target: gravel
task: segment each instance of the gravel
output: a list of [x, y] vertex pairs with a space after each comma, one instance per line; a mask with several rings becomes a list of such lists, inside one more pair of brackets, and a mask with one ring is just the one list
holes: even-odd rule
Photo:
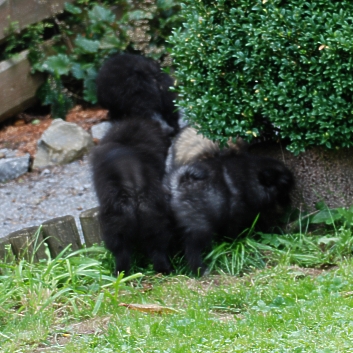
[[[75, 217], [76, 223], [82, 239], [82, 233], [79, 218], [80, 213], [94, 207], [98, 207], [98, 201], [93, 188], [92, 175], [87, 154], [83, 159], [61, 166], [49, 167], [39, 172], [28, 173], [14, 180], [4, 183], [0, 183], [0, 198], [1, 202], [0, 211], [0, 238], [7, 236], [9, 233], [29, 227], [41, 225], [45, 221], [62, 216], [71, 215]], [[170, 170], [171, 156], [169, 154], [166, 164], [166, 169]], [[187, 122], [181, 119], [179, 123], [181, 127], [187, 126]]]
[[58, 217], [69, 215], [74, 216], [79, 230], [81, 232], [79, 217], [80, 213], [91, 208], [98, 206], [98, 202], [93, 187], [91, 171], [87, 155], [83, 159], [63, 166], [58, 166], [45, 169], [39, 173], [28, 173], [24, 176], [12, 181], [5, 183], [0, 183], [0, 198], [1, 202], [0, 221], [0, 239], [12, 232], [31, 226], [38, 226], [45, 221]]

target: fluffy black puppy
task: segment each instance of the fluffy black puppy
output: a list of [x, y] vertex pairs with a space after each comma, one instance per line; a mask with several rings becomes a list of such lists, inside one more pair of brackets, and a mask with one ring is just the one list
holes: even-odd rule
[[163, 132], [158, 122], [151, 120], [131, 118], [114, 124], [92, 153], [92, 165], [94, 185], [100, 206], [99, 216], [105, 245], [115, 255], [116, 267], [116, 272], [124, 271], [129, 272], [132, 254], [136, 251], [141, 252], [152, 260], [156, 272], [169, 273], [171, 268], [168, 256], [168, 247], [171, 236], [170, 212], [162, 184], [166, 157], [169, 145], [169, 139]]
[[[222, 151], [211, 144], [205, 142], [204, 151], [200, 153], [200, 146], [196, 146], [198, 152], [194, 154], [190, 149], [186, 154], [180, 153], [179, 165], [165, 178], [165, 183], [171, 194], [171, 207], [180, 231], [186, 259], [192, 271], [203, 273], [206, 269], [202, 259], [202, 253], [210, 248], [215, 233], [221, 238], [235, 238], [245, 229], [251, 227], [256, 217], [260, 215], [256, 226], [258, 230], [266, 231], [276, 224], [290, 204], [290, 193], [294, 186], [294, 179], [292, 173], [279, 161], [266, 157], [261, 157], [238, 151], [236, 148], [229, 148]], [[183, 144], [172, 147], [176, 149], [183, 148]], [[186, 164], [186, 155], [190, 157], [190, 162]]]
[[128, 117], [138, 116], [159, 121], [164, 131], [172, 135], [178, 132], [179, 128], [178, 120], [179, 116], [173, 101], [176, 99], [176, 94], [170, 91], [170, 87], [174, 85], [173, 80], [168, 74], [162, 72], [160, 65], [155, 61], [142, 56], [129, 54], [116, 54], [105, 61], [98, 73], [96, 81], [97, 85], [97, 93], [98, 101], [102, 107], [109, 109], [111, 120], [118, 120]]

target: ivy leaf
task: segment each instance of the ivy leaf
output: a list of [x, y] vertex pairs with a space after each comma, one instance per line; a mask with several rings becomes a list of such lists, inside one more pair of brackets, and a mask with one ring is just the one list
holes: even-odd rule
[[157, 0], [157, 7], [160, 9], [165, 11], [169, 9], [173, 6], [175, 5], [173, 0]]
[[65, 3], [64, 7], [66, 11], [70, 12], [72, 14], [77, 15], [82, 13], [82, 11], [79, 7], [72, 5], [74, 4], [69, 3]]
[[59, 55], [52, 56], [47, 59], [42, 65], [41, 69], [44, 71], [48, 71], [52, 73], [56, 76], [66, 75], [69, 73], [71, 66], [71, 61], [69, 57], [65, 54], [57, 54]]
[[95, 6], [94, 6], [92, 10], [88, 12], [88, 16], [91, 21], [94, 22], [101, 22], [99, 21], [107, 22], [111, 22], [115, 21], [115, 17], [114, 13], [110, 10], [101, 6], [97, 5]]
[[81, 49], [84, 53], [90, 53], [92, 54], [97, 52], [100, 46], [100, 42], [96, 40], [92, 40], [85, 38], [82, 36], [78, 36], [75, 40], [75, 44], [77, 48]]
[[129, 20], [134, 21], [145, 19], [152, 19], [153, 17], [151, 13], [140, 10], [137, 10], [130, 12], [128, 15]]
[[84, 78], [85, 74], [81, 64], [77, 63], [74, 63], [72, 66], [71, 71], [72, 75], [77, 79], [79, 80]]
[[108, 49], [121, 48], [123, 49], [125, 44], [124, 41], [120, 40], [118, 37], [114, 36], [107, 36], [103, 38], [102, 39], [100, 43], [100, 49]]

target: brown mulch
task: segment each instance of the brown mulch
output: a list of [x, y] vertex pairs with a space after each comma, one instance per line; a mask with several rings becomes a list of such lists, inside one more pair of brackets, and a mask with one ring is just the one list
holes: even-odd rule
[[[0, 129], [0, 149], [5, 148], [16, 150], [18, 155], [22, 155], [28, 153], [33, 157], [36, 151], [37, 142], [40, 138], [42, 134], [50, 125], [52, 121], [51, 115], [39, 116], [35, 116], [24, 113], [20, 113], [14, 118], [13, 123]], [[80, 105], [78, 105], [68, 112], [65, 121], [75, 123], [87, 131], [89, 131], [92, 126], [102, 121], [107, 120], [107, 111], [96, 107], [83, 109]]]

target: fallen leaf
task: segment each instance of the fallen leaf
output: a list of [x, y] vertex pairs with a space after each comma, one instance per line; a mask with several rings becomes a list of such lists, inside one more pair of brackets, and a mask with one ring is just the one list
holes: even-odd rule
[[25, 121], [23, 120], [17, 120], [14, 122], [14, 126], [21, 126], [25, 125]]
[[121, 303], [117, 306], [121, 306], [126, 307], [129, 309], [147, 313], [155, 313], [159, 314], [166, 313], [178, 313], [178, 310], [174, 309], [175, 308], [166, 307], [154, 304], [131, 304]]
[[353, 291], [348, 291], [346, 292], [342, 292], [342, 295], [345, 297], [349, 297], [353, 295]]

